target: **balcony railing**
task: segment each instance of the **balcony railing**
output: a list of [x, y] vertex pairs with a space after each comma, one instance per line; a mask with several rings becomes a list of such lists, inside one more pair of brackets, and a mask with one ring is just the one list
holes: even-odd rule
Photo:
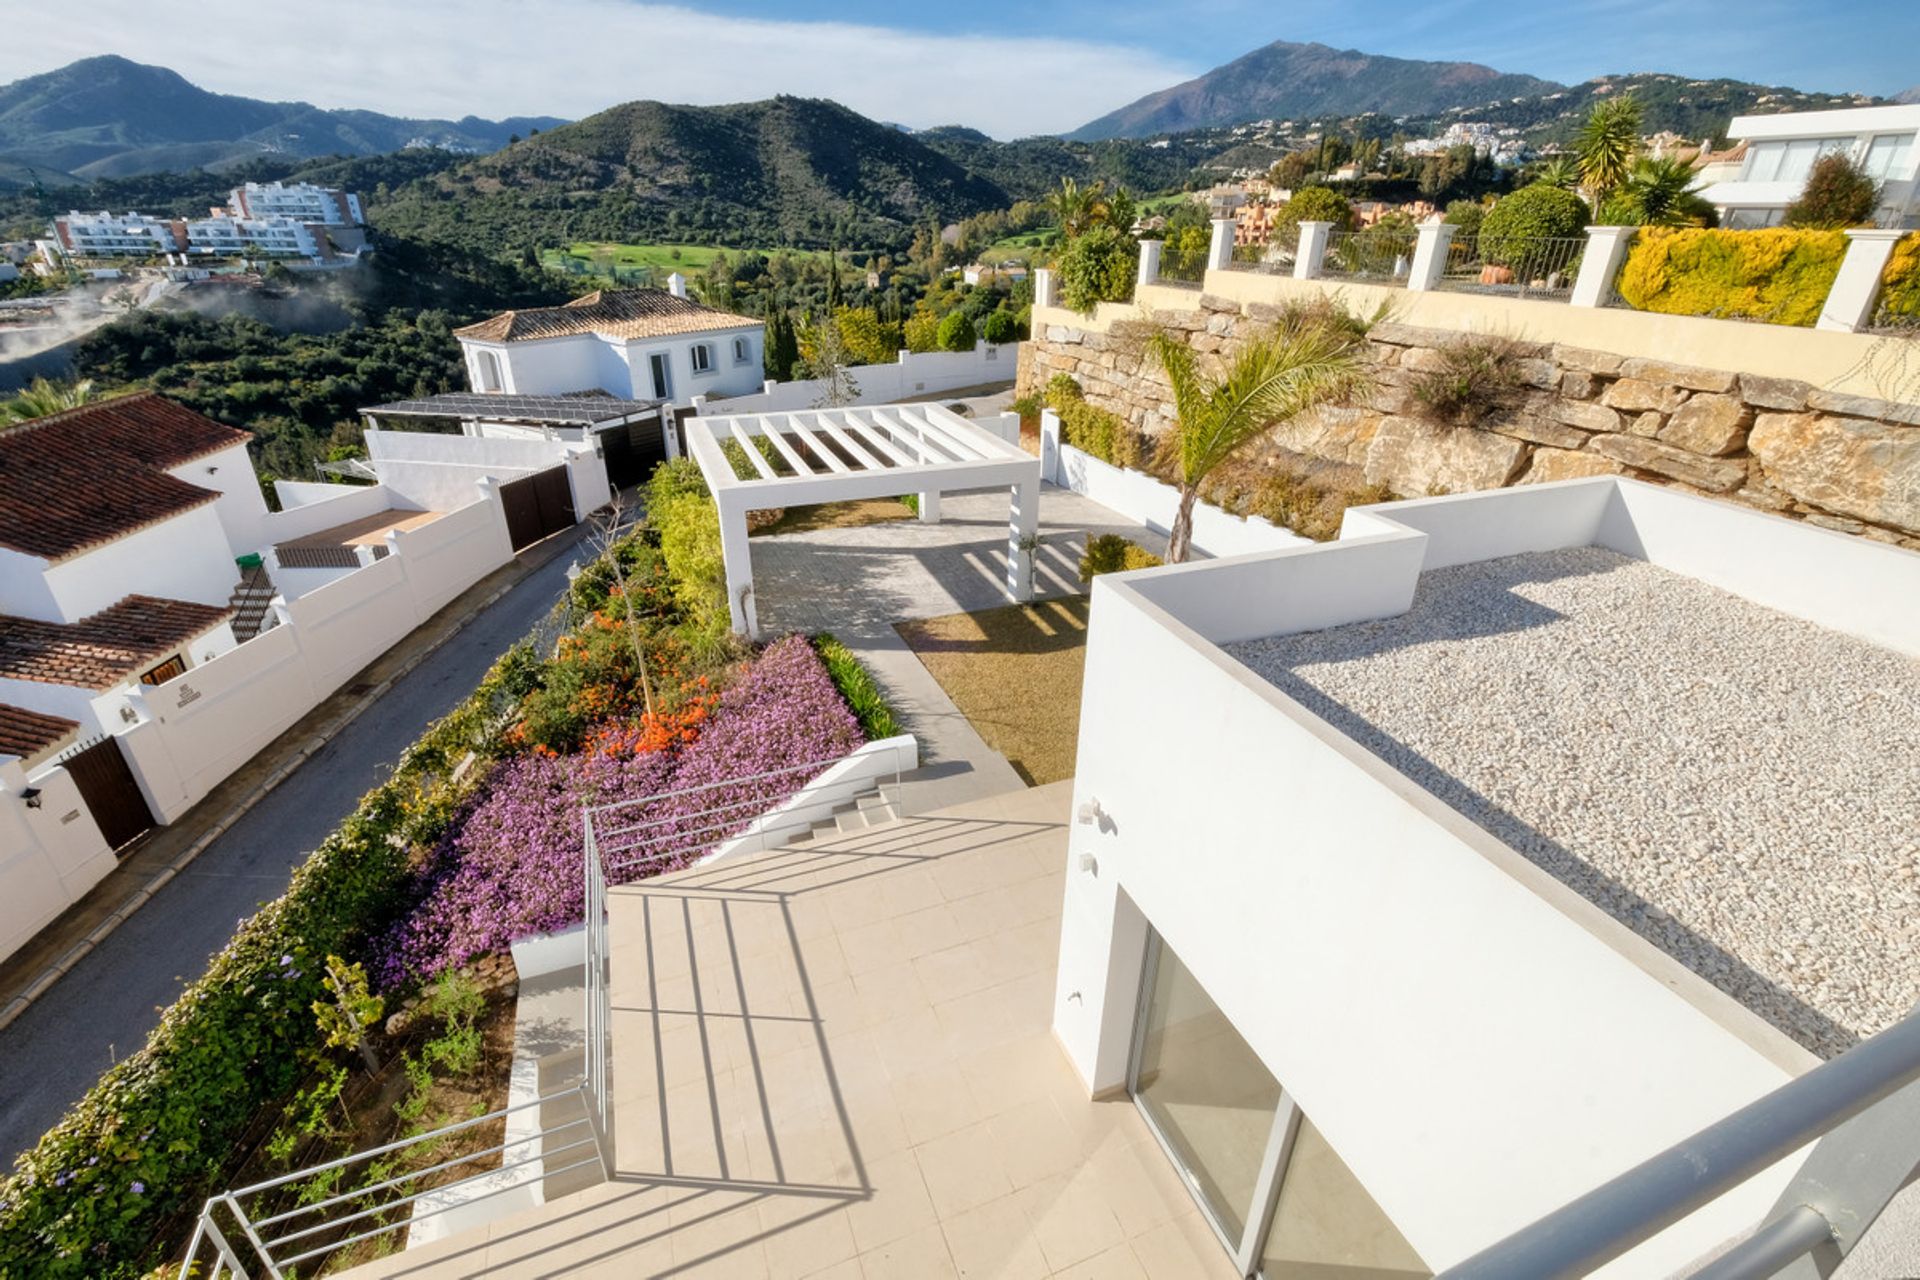
[[1410, 228], [1370, 228], [1358, 231], [1333, 233], [1328, 239], [1319, 274], [1325, 278], [1384, 284], [1405, 284], [1411, 270], [1418, 233]]
[[1521, 298], [1569, 300], [1588, 242], [1586, 237], [1551, 237], [1487, 240], [1477, 235], [1456, 235], [1448, 248], [1446, 264], [1436, 284], [1437, 289]]

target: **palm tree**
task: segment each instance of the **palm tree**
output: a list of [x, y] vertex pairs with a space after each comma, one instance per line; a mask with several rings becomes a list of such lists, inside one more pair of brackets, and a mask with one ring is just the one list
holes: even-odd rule
[[1578, 163], [1574, 157], [1566, 155], [1557, 155], [1548, 159], [1538, 170], [1533, 180], [1537, 183], [1572, 192], [1581, 186], [1581, 174]]
[[1163, 330], [1149, 339], [1149, 347], [1169, 377], [1177, 418], [1165, 449], [1173, 461], [1181, 497], [1169, 538], [1168, 563], [1185, 561], [1191, 541], [1193, 507], [1201, 484], [1210, 473], [1274, 425], [1319, 404], [1342, 398], [1360, 389], [1366, 383], [1355, 334], [1317, 319], [1290, 322], [1245, 344], [1215, 379], [1201, 373], [1193, 348]]
[[1594, 106], [1578, 134], [1576, 144], [1580, 174], [1593, 204], [1597, 205], [1626, 179], [1639, 148], [1642, 116], [1640, 103], [1629, 94], [1604, 100]]
[[1642, 157], [1637, 160], [1601, 215], [1602, 220], [1614, 225], [1685, 226], [1699, 223], [1704, 202], [1691, 193], [1697, 175], [1689, 163], [1668, 157]]
[[1070, 239], [1076, 237], [1095, 225], [1107, 219], [1110, 209], [1103, 182], [1098, 181], [1083, 187], [1072, 177], [1063, 177], [1058, 188], [1047, 195], [1044, 205], [1056, 219], [1064, 237]]
[[23, 422], [43, 417], [89, 403], [98, 398], [93, 381], [84, 380], [69, 384], [54, 383], [39, 376], [28, 386], [0, 405], [0, 422]]

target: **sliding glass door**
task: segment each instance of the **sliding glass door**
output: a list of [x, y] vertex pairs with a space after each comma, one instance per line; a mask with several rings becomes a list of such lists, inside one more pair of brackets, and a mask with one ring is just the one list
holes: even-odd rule
[[1243, 1273], [1273, 1280], [1407, 1280], [1432, 1274], [1171, 950], [1154, 935], [1150, 942], [1128, 1085], [1141, 1111]]

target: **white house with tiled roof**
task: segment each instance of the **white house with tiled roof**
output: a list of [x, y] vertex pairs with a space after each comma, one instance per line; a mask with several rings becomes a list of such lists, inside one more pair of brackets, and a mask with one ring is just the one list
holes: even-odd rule
[[595, 292], [556, 307], [508, 311], [454, 332], [462, 346], [470, 384], [475, 392], [520, 395], [557, 395], [596, 389], [621, 398], [689, 405], [697, 395], [712, 398], [761, 392], [763, 384], [764, 322], [710, 307], [687, 297], [684, 278], [675, 274], [668, 290], [640, 289]]

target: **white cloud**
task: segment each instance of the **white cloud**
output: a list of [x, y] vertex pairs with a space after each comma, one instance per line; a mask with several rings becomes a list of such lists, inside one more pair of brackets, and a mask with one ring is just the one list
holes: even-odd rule
[[869, 116], [918, 127], [961, 122], [1002, 138], [1068, 130], [1146, 93], [1191, 77], [1196, 69], [1146, 50], [1052, 38], [944, 36], [855, 24], [718, 17], [682, 7], [609, 0], [336, 0], [324, 6], [261, 4], [256, 0], [198, 0], [190, 21], [144, 0], [95, 0], [85, 24], [42, 24], [32, 42], [13, 41], [0, 51], [0, 78], [12, 79], [103, 52], [170, 67], [203, 87], [222, 92], [416, 116], [585, 115], [636, 98], [703, 104], [756, 100], [778, 93], [832, 98]]

